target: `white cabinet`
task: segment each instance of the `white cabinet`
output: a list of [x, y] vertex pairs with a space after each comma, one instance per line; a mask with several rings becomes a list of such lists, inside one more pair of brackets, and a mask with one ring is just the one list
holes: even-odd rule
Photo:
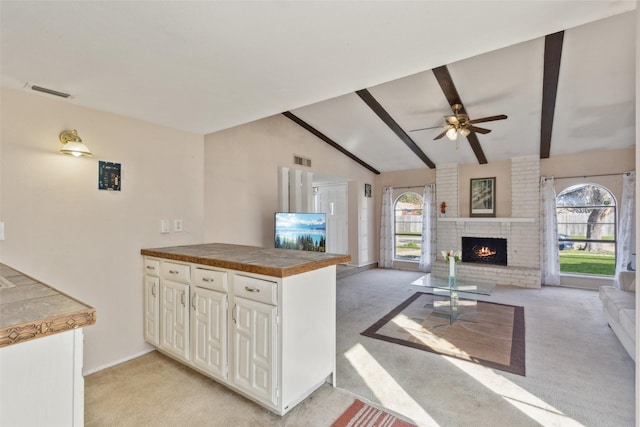
[[161, 262], [160, 296], [160, 347], [168, 352], [185, 360], [189, 360], [189, 322], [190, 312], [189, 308], [190, 294], [189, 284], [190, 278], [190, 267], [187, 265], [168, 262]]
[[191, 325], [191, 340], [192, 346], [191, 361], [195, 366], [209, 374], [226, 380], [228, 371], [227, 352], [227, 312], [228, 298], [226, 294], [201, 287], [193, 287], [192, 298]]
[[160, 307], [159, 303], [160, 283], [160, 279], [157, 277], [145, 275], [144, 280], [144, 337], [146, 341], [153, 345], [158, 346], [160, 330], [159, 325], [159, 311]]
[[84, 426], [84, 381], [82, 373], [83, 361], [83, 328], [77, 328], [0, 348], [0, 426], [51, 426], [80, 427]]
[[160, 260], [148, 257], [144, 259], [144, 286], [143, 290], [144, 306], [144, 337], [146, 341], [155, 346], [159, 346], [159, 336], [160, 332], [159, 323], [160, 297]]
[[238, 297], [234, 299], [233, 317], [234, 321], [233, 334], [233, 384], [240, 389], [254, 397], [272, 405], [277, 404], [277, 350], [277, 307], [243, 298]]
[[[159, 257], [159, 265], [150, 270], [145, 269], [145, 338], [163, 352], [280, 415], [284, 415], [329, 379], [335, 384], [335, 265], [284, 277], [276, 277], [250, 272], [251, 265], [244, 271], [213, 267], [192, 263], [181, 263]], [[147, 331], [155, 331], [154, 320], [159, 326], [159, 343], [155, 344]], [[153, 291], [159, 281], [159, 304], [154, 297]], [[152, 258], [145, 257], [145, 266]], [[155, 276], [149, 272], [160, 271]]]
[[163, 280], [161, 284], [161, 332], [160, 347], [184, 359], [189, 359], [189, 310], [187, 304], [189, 297], [189, 286], [184, 284]]

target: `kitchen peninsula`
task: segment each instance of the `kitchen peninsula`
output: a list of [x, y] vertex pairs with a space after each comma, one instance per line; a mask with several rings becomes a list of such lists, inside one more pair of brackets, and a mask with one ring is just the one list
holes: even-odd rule
[[0, 425], [15, 426], [47, 425], [54, 426], [82, 426], [84, 422], [84, 381], [82, 376], [83, 356], [83, 327], [95, 324], [96, 314], [93, 308], [4, 264], [0, 264], [0, 379]]
[[335, 382], [336, 314], [336, 265], [350, 261], [350, 255], [332, 254], [216, 243], [142, 250], [144, 277], [144, 326], [145, 340], [167, 355], [193, 368], [278, 414], [283, 415], [327, 381]]

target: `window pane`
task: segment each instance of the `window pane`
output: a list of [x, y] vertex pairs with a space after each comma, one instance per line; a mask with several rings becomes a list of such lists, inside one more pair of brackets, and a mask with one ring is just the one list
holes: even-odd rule
[[404, 193], [397, 201], [395, 205], [395, 259], [402, 260], [418, 261], [420, 257], [422, 234], [422, 197], [415, 193]]
[[409, 235], [396, 235], [396, 239], [395, 243], [396, 251], [395, 258], [402, 260], [410, 260], [414, 261], [420, 259], [421, 241], [421, 236]]
[[560, 251], [560, 271], [563, 273], [584, 274], [615, 275], [615, 243], [581, 243], [582, 247], [589, 246], [588, 250], [578, 249]]
[[583, 184], [571, 187], [561, 193], [556, 200], [557, 211], [558, 240], [560, 260], [560, 271], [564, 273], [615, 275], [615, 251], [616, 217], [615, 200], [609, 191], [603, 187], [592, 184]]

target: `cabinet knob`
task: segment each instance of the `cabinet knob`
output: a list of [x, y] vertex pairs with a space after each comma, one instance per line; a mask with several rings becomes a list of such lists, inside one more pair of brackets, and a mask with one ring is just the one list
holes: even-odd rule
[[173, 275], [178, 274], [179, 274], [179, 271], [175, 270], [169, 270], [170, 275], [171, 274], [175, 274]]
[[153, 266], [149, 266], [149, 265], [145, 267], [150, 270], [155, 270], [155, 267]]
[[203, 277], [202, 281], [203, 280], [205, 282], [214, 282], [214, 279], [209, 277]]
[[256, 288], [252, 288], [247, 286], [245, 286], [245, 290], [249, 292], [260, 292], [260, 289]]

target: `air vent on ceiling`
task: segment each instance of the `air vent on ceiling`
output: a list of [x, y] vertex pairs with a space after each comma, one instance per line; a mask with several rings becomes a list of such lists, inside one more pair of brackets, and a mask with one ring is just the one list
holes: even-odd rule
[[67, 93], [62, 92], [36, 85], [27, 82], [26, 87], [30, 87], [32, 90], [64, 98], [68, 98], [72, 96], [71, 95]]
[[311, 159], [305, 158], [299, 156], [295, 156], [294, 154], [294, 164], [309, 167], [311, 167], [312, 162]]

